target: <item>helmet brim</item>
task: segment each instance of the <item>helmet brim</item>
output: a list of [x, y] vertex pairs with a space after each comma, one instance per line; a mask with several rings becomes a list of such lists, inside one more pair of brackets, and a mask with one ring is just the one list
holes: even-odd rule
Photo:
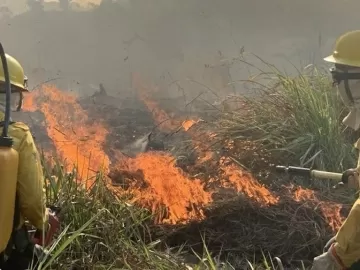
[[25, 86], [20, 86], [13, 84], [11, 85], [12, 91], [13, 92], [29, 92], [29, 90], [25, 88], [23, 87]]
[[[15, 93], [16, 92], [31, 92], [23, 86], [22, 85], [14, 84], [12, 82], [11, 87], [11, 92]], [[4, 82], [0, 80], [0, 88], [4, 83]], [[5, 93], [5, 91], [4, 90], [0, 90], [0, 93]]]
[[347, 59], [336, 58], [332, 55], [328, 56], [323, 59], [324, 61], [336, 64], [344, 65], [354, 67], [360, 67], [360, 62], [356, 61], [354, 61]]

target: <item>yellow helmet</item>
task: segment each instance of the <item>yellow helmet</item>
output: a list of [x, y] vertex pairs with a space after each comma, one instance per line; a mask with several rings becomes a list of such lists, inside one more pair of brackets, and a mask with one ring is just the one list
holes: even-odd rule
[[356, 67], [360, 67], [360, 30], [356, 30], [354, 31], [348, 32], [338, 38], [336, 42], [335, 49], [333, 52], [333, 54], [323, 59], [326, 61], [333, 63], [338, 64]]
[[[12, 86], [12, 91], [15, 92], [28, 92], [27, 87], [27, 78], [24, 73], [24, 70], [20, 63], [14, 58], [10, 55], [6, 54], [7, 63], [9, 72], [10, 80], [10, 82]], [[2, 62], [0, 60], [0, 82], [5, 82], [5, 78], [4, 73]]]

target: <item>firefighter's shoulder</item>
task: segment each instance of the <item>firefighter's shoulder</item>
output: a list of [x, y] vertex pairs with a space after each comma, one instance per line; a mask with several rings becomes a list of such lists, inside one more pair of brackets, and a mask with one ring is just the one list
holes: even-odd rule
[[12, 136], [13, 142], [13, 146], [17, 151], [21, 144], [24, 140], [28, 140], [30, 138], [29, 135], [31, 135], [30, 130], [30, 129], [25, 123], [21, 122], [12, 122], [10, 126], [9, 127], [8, 133], [11, 138]]
[[29, 126], [22, 122], [13, 122], [11, 125], [12, 128], [15, 132], [15, 130], [19, 130], [24, 132], [28, 132], [30, 130]]

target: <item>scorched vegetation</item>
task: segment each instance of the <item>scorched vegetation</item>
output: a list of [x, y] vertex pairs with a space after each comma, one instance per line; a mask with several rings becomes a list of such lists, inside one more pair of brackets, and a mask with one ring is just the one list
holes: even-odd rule
[[[155, 144], [145, 152], [131, 157], [115, 151], [122, 142], [108, 142], [112, 133], [105, 109], [91, 106], [91, 110], [75, 97], [52, 86], [45, 86], [33, 92], [24, 106], [31, 112], [40, 111], [47, 121], [46, 131], [59, 158], [49, 163], [49, 149], [44, 149], [44, 169], [46, 176], [46, 187], [49, 203], [61, 205], [62, 233], [51, 249], [54, 255], [50, 262], [53, 269], [65, 269], [75, 265], [80, 269], [191, 269], [276, 269], [272, 262], [275, 256], [280, 257], [288, 267], [307, 267], [340, 226], [355, 196], [345, 190], [333, 192], [327, 184], [297, 178], [291, 179], [275, 174], [272, 170], [274, 164], [306, 166], [337, 172], [355, 166], [356, 158], [353, 146], [356, 136], [342, 126], [341, 119], [346, 113], [326, 73], [309, 67], [291, 78], [267, 64], [267, 70], [250, 80], [257, 94], [256, 98], [244, 96], [230, 96], [212, 114], [212, 119], [182, 118], [174, 113], [172, 117], [155, 99], [150, 86], [134, 75], [133, 84], [145, 111], [164, 134], [162, 142], [179, 132], [186, 138], [179, 144], [171, 147]], [[103, 117], [95, 123], [89, 119], [100, 112]], [[117, 117], [125, 117], [120, 110]], [[172, 118], [167, 123], [163, 118]]]

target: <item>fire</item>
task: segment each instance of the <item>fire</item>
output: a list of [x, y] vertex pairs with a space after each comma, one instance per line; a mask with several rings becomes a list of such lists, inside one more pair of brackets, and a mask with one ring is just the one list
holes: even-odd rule
[[[264, 205], [270, 205], [278, 203], [279, 197], [272, 194], [265, 186], [260, 184], [257, 180], [253, 178], [251, 174], [243, 170], [238, 166], [229, 160], [229, 158], [222, 157], [220, 160], [221, 182], [222, 186], [227, 187], [234, 188], [237, 192], [241, 192], [245, 194], [249, 197]], [[341, 210], [341, 205], [336, 203], [320, 201], [316, 196], [315, 191], [298, 187], [293, 194], [294, 201], [308, 201], [315, 202], [322, 212], [327, 222], [333, 231], [337, 231], [341, 226], [343, 219], [340, 212]], [[189, 131], [193, 139], [195, 147], [200, 155], [201, 155], [200, 162], [204, 162], [213, 159], [213, 152], [209, 151], [207, 146], [215, 136], [211, 133], [207, 132], [199, 134], [195, 131]], [[184, 129], [187, 130], [199, 122], [193, 121], [188, 121], [183, 123]], [[198, 142], [194, 139], [201, 136], [203, 140]], [[206, 140], [207, 144], [203, 144]], [[204, 137], [208, 139], [204, 140]]]
[[[110, 160], [104, 151], [104, 145], [108, 131], [100, 121], [91, 123], [86, 113], [77, 101], [76, 95], [60, 90], [53, 86], [45, 86], [40, 90], [35, 91], [25, 99], [24, 109], [28, 111], [41, 110], [45, 116], [47, 133], [52, 140], [60, 156], [68, 161], [68, 170], [73, 164], [77, 164], [79, 169], [79, 179], [86, 179], [88, 168], [92, 174], [103, 168], [109, 169]], [[148, 208], [155, 213], [164, 208], [165, 213], [160, 214], [158, 222], [171, 223], [181, 222], [204, 217], [202, 210], [204, 206], [211, 202], [211, 192], [205, 191], [203, 185], [199, 179], [189, 179], [175, 164], [175, 160], [171, 155], [164, 153], [146, 153], [138, 155], [135, 159], [128, 159], [121, 155], [115, 156], [121, 169], [129, 174], [141, 174], [143, 185], [139, 185], [139, 178], [130, 185], [130, 192], [135, 196], [133, 201]], [[150, 100], [148, 104], [152, 104]]]
[[[322, 212], [327, 222], [333, 231], [338, 231], [340, 228], [344, 220], [340, 212], [342, 207], [341, 204], [336, 203], [332, 202], [327, 202], [319, 200], [313, 190], [307, 189], [301, 187], [297, 187], [293, 192], [293, 196], [295, 201], [300, 202], [310, 202], [316, 204], [317, 206]], [[295, 187], [289, 187], [292, 189]]]
[[226, 164], [230, 160], [223, 158], [220, 163], [220, 167], [223, 172], [222, 182], [223, 186], [235, 188], [238, 192], [242, 192], [246, 194], [246, 195], [262, 204], [267, 205], [276, 204], [279, 200], [279, 198], [273, 195], [266, 187], [262, 185], [248, 173], [247, 173], [242, 170], [236, 165], [234, 163]]
[[342, 217], [341, 212], [340, 212], [342, 208], [340, 204], [335, 203], [331, 202], [320, 202], [319, 206], [327, 222], [334, 232], [337, 232], [340, 228], [345, 219]]
[[179, 122], [172, 119], [164, 110], [160, 109], [157, 103], [147, 97], [149, 96], [144, 94], [140, 96], [140, 98], [146, 105], [149, 111], [151, 111], [154, 119], [155, 119], [156, 123], [162, 130], [167, 131], [171, 131], [176, 129], [180, 126]]
[[[315, 192], [313, 190], [301, 188], [302, 187], [297, 187], [294, 192], [293, 194], [294, 200], [298, 202], [312, 200], [316, 200]], [[293, 188], [292, 186], [291, 188]]]
[[39, 96], [39, 89], [38, 89], [29, 94], [25, 94], [25, 98], [24, 98], [22, 107], [25, 111], [32, 112], [36, 111], [38, 108], [38, 106], [36, 104], [34, 99], [38, 96]]
[[134, 159], [130, 159], [121, 167], [132, 174], [140, 173], [144, 183], [142, 188], [138, 188], [139, 176], [138, 181], [134, 181], [131, 185], [131, 193], [135, 195], [134, 201], [152, 210], [154, 213], [165, 207], [165, 214], [161, 214], [162, 218], [162, 222], [175, 224], [174, 223], [183, 222], [194, 219], [200, 219], [204, 217], [204, 213], [202, 212], [202, 208], [211, 202], [211, 192], [206, 192], [203, 185], [199, 179], [189, 179], [180, 169], [176, 167], [174, 158], [170, 154], [160, 152], [154, 153], [149, 152], [141, 154]]
[[[238, 166], [234, 164], [228, 164], [228, 159], [226, 163], [224, 158], [220, 163], [220, 168], [222, 180], [219, 183], [224, 187], [236, 188], [237, 192], [242, 192], [251, 198], [259, 202], [267, 205], [270, 204], [274, 204], [278, 202], [278, 198], [271, 194], [271, 193], [266, 187], [262, 185], [248, 173], [246, 173]], [[186, 132], [191, 136], [194, 147], [198, 154], [198, 162], [199, 164], [210, 161], [214, 159], [214, 152], [209, 149], [211, 142], [216, 136], [214, 133], [206, 131], [207, 132], [198, 132], [191, 129], [194, 125], [198, 124], [201, 120], [190, 119], [190, 120], [183, 121], [181, 125]], [[158, 124], [167, 117], [165, 112], [158, 107], [158, 104], [149, 98], [148, 92], [146, 92], [147, 98], [142, 98], [143, 102], [147, 105], [148, 109], [152, 112], [155, 120]], [[145, 93], [145, 88], [138, 76], [133, 76], [133, 83], [139, 92]], [[171, 123], [178, 123], [175, 120]], [[172, 128], [176, 128], [175, 124]]]
[[[196, 165], [211, 166], [217, 174], [211, 180], [219, 186], [212, 188], [206, 188], [200, 179], [189, 176], [176, 166], [175, 158], [168, 153], [160, 152], [152, 152], [142, 153], [131, 159], [119, 154], [109, 157], [105, 151], [105, 144], [109, 130], [103, 120], [99, 119], [95, 121], [89, 118], [88, 114], [79, 103], [76, 95], [60, 90], [54, 86], [45, 86], [27, 96], [24, 102], [24, 109], [31, 112], [39, 110], [44, 114], [47, 133], [56, 148], [57, 153], [66, 163], [67, 169], [72, 169], [73, 165], [77, 166], [78, 178], [83, 180], [95, 176], [96, 172], [103, 170], [107, 173], [111, 167], [119, 169], [121, 178], [128, 178], [127, 187], [116, 188], [117, 192], [130, 192], [133, 196], [133, 202], [142, 205], [157, 214], [158, 222], [174, 224], [204, 218], [204, 207], [211, 203], [213, 193], [220, 187], [230, 188], [249, 197], [265, 206], [273, 205], [279, 203], [279, 198], [247, 172], [227, 157], [223, 157], [209, 149], [217, 135], [207, 130], [202, 132], [197, 128], [203, 120], [197, 119], [189, 119], [185, 121], [170, 116], [160, 108], [158, 103], [151, 99], [146, 87], [140, 80], [134, 80], [140, 98], [152, 114], [155, 122], [164, 130], [171, 130], [182, 129], [190, 135], [194, 148], [198, 154]], [[291, 192], [295, 201], [310, 201], [320, 208], [332, 229], [336, 230], [340, 227], [343, 220], [340, 214], [341, 205], [330, 202], [324, 202], [318, 199], [314, 191], [300, 188], [299, 187]]]
[[144, 83], [140, 78], [138, 74], [134, 73], [132, 77], [132, 82], [134, 87], [137, 91], [139, 97], [147, 107], [152, 114], [155, 121], [161, 130], [168, 131], [172, 131], [180, 127], [181, 122], [177, 121], [173, 119], [163, 110], [159, 107], [158, 103], [151, 99], [149, 93], [156, 92], [156, 88], [153, 86], [150, 87], [144, 84]]
[[216, 136], [214, 133], [206, 131], [207, 132], [203, 132], [189, 131], [190, 135], [192, 138], [193, 143], [194, 147], [198, 154], [198, 162], [199, 164], [203, 163], [208, 162], [215, 159], [215, 153], [210, 148], [211, 145], [213, 140]]
[[79, 179], [86, 179], [93, 177], [97, 171], [109, 169], [110, 162], [109, 158], [104, 151], [103, 148], [108, 132], [101, 121], [90, 123], [91, 119], [88, 118], [87, 114], [78, 103], [76, 95], [71, 93], [62, 91], [54, 86], [44, 86], [43, 88], [36, 90], [26, 97], [24, 104], [24, 110], [31, 111], [38, 109], [45, 115], [47, 133], [53, 142], [61, 159], [65, 161], [66, 169], [71, 170], [75, 166], [77, 169]]
[[186, 120], [182, 122], [182, 126], [186, 132], [187, 131], [189, 130], [189, 129], [200, 121], [200, 119], [196, 120], [195, 120], [189, 119], [191, 120]]

